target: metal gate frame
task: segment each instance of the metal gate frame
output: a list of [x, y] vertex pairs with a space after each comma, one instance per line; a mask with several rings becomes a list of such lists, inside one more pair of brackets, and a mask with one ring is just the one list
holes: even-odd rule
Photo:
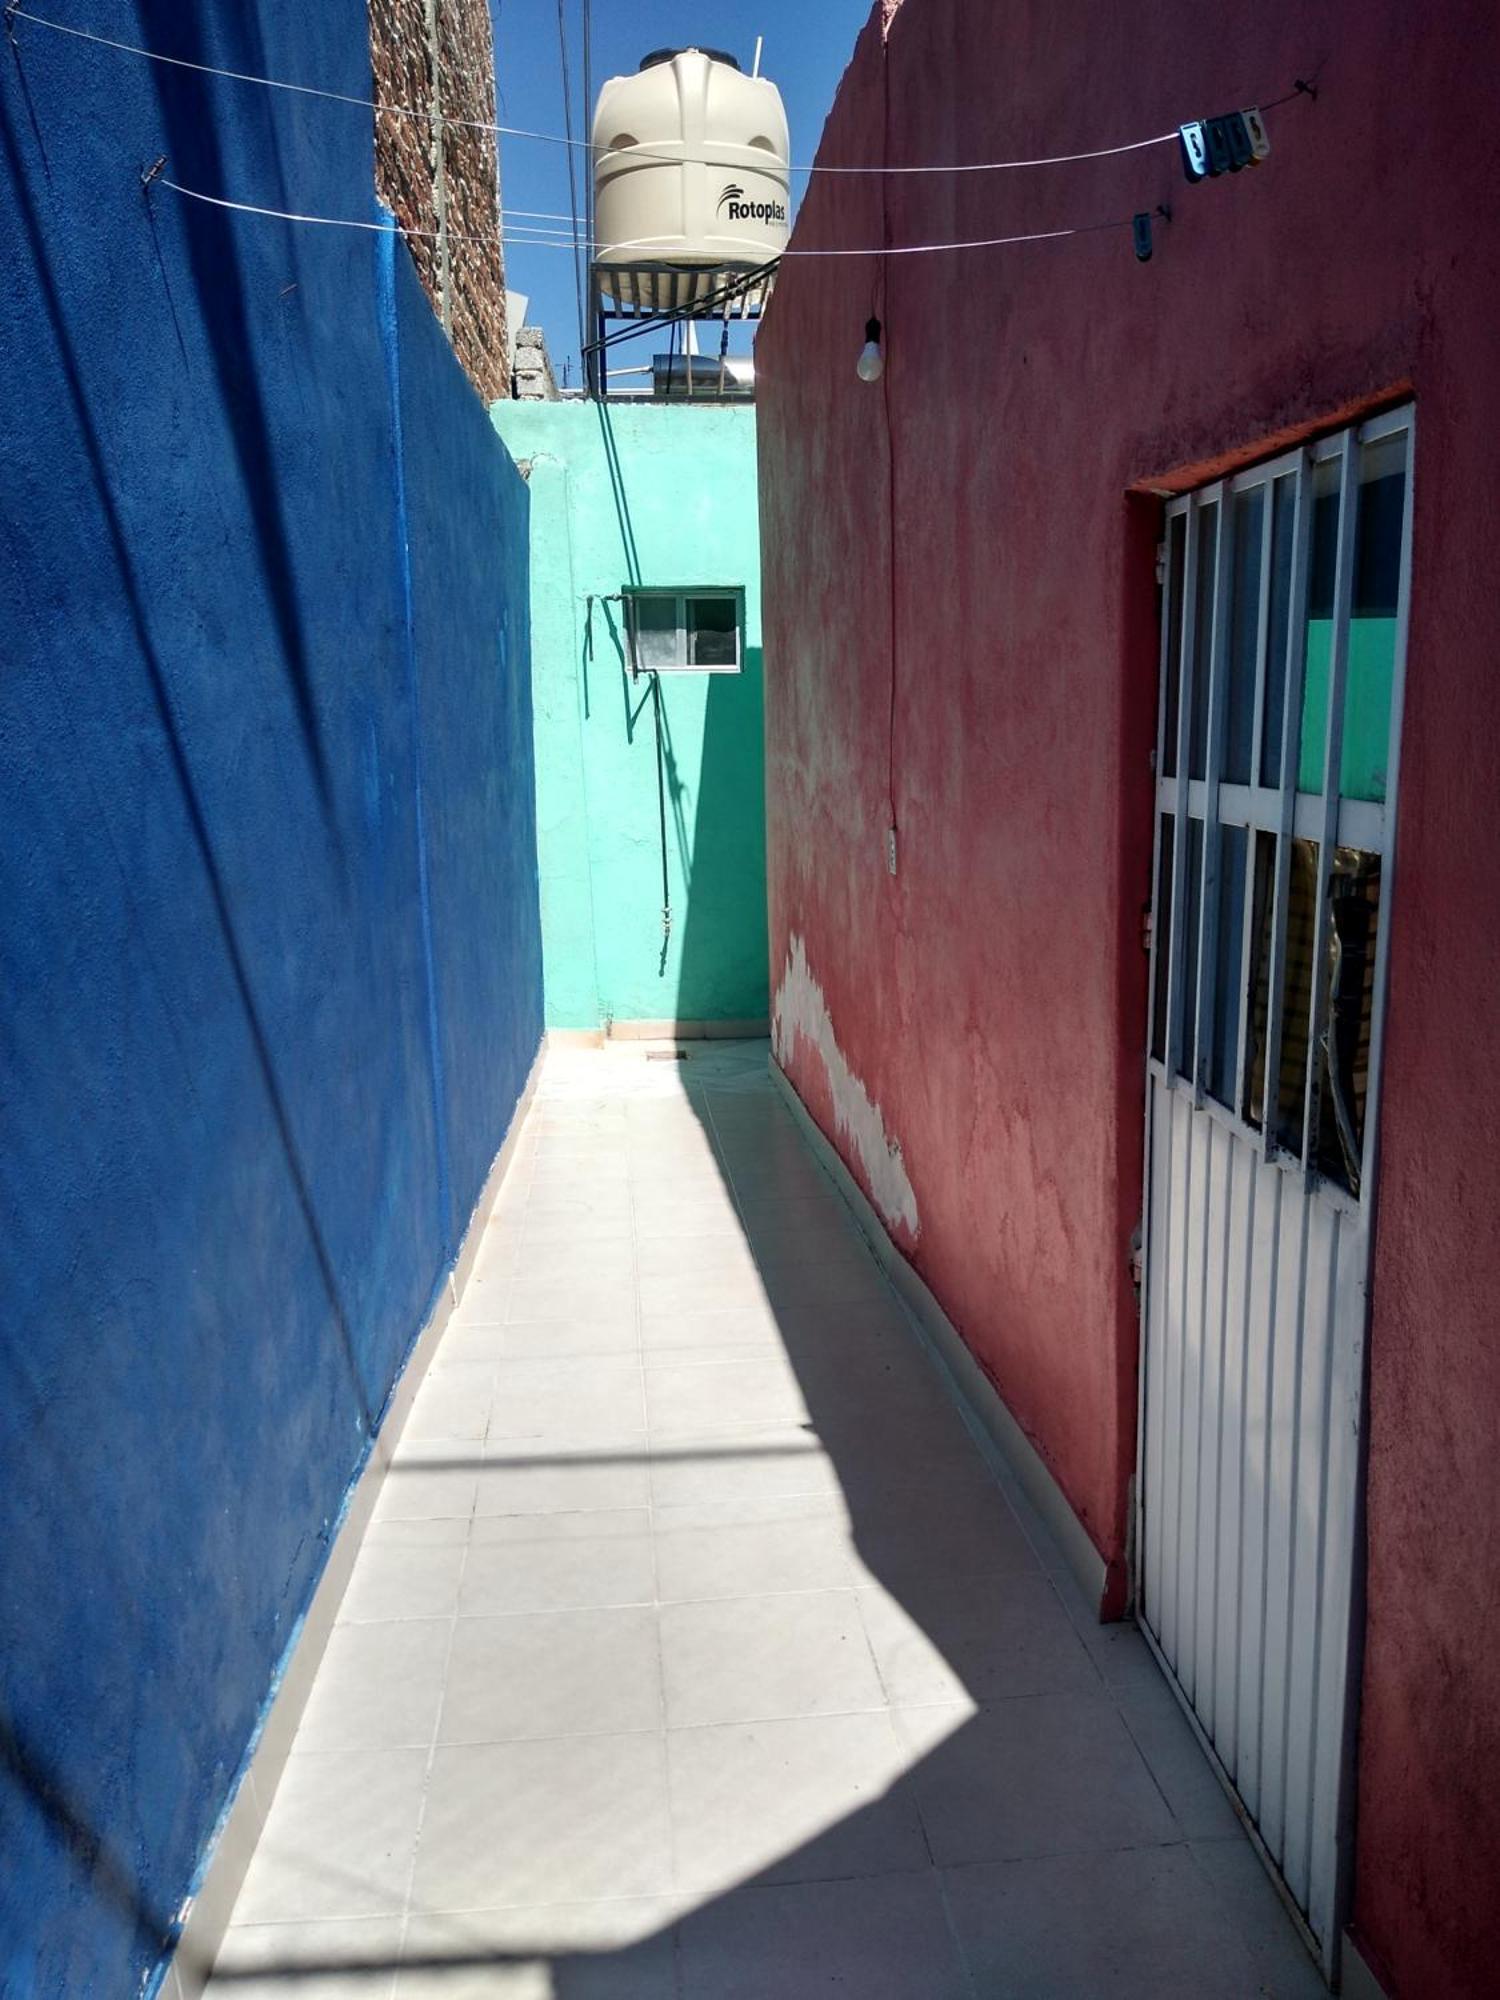
[[[1181, 519], [1183, 567], [1179, 623], [1165, 561], [1161, 613], [1146, 1087], [1142, 1319], [1133, 1528], [1133, 1602], [1141, 1630], [1310, 1949], [1335, 1983], [1351, 1889], [1355, 1750], [1364, 1623], [1363, 1567], [1370, 1260], [1374, 1237], [1388, 960], [1395, 892], [1395, 839], [1409, 622], [1416, 413], [1408, 403], [1169, 501], [1165, 509], [1163, 556]], [[1336, 1569], [1328, 1577], [1320, 1560], [1317, 1588], [1338, 1610], [1340, 1624], [1326, 1635], [1343, 1659], [1342, 1711], [1331, 1747], [1332, 1824], [1324, 1814], [1314, 1832], [1335, 1850], [1331, 1877], [1319, 1887], [1316, 1852], [1310, 1855], [1311, 1889], [1304, 1911], [1249, 1813], [1146, 1617], [1153, 1498], [1148, 1492], [1150, 1379], [1153, 1103], [1158, 1085], [1254, 1147], [1268, 1166], [1348, 1216], [1364, 1239], [1363, 1325], [1348, 1384], [1357, 1408], [1348, 1545], [1326, 1551]], [[1280, 1074], [1292, 840], [1316, 840], [1318, 857], [1312, 965], [1317, 968], [1328, 945], [1328, 879], [1335, 845], [1379, 855], [1381, 874], [1362, 1162], [1357, 1195], [1325, 1179], [1313, 1158], [1312, 1116], [1323, 1008], [1321, 981], [1312, 977], [1300, 1153], [1280, 1145], [1272, 1093]], [[1384, 804], [1339, 797], [1361, 451], [1405, 433], [1405, 477]], [[1226, 531], [1235, 494], [1263, 485], [1253, 724], [1248, 786], [1222, 780], [1228, 676], [1230, 572], [1235, 539]], [[1319, 793], [1297, 791], [1315, 467], [1336, 467], [1340, 493], [1322, 783]], [[1222, 835], [1224, 827], [1246, 827], [1247, 868], [1239, 965], [1240, 999], [1233, 1110], [1205, 1089], [1205, 1023], [1212, 1023]], [[1275, 481], [1296, 478], [1279, 785], [1264, 786], [1263, 737], [1269, 638]], [[1276, 836], [1261, 1122], [1246, 1119], [1256, 832]], [[1199, 514], [1217, 507], [1203, 777], [1190, 776], [1191, 676], [1197, 643]], [[1187, 909], [1188, 821], [1202, 825], [1202, 878], [1189, 982], [1183, 952], [1171, 950]], [[1154, 1052], [1161, 952], [1168, 953], [1164, 1047]], [[1162, 881], [1162, 827], [1170, 813], [1174, 826], [1169, 883]], [[1170, 683], [1176, 680], [1172, 774], [1166, 773]], [[1189, 1076], [1179, 1074], [1184, 1023], [1194, 1025]]]

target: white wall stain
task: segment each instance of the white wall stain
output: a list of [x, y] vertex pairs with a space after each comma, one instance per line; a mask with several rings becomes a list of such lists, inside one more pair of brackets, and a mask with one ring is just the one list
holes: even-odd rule
[[915, 1239], [920, 1228], [916, 1196], [905, 1167], [900, 1144], [887, 1136], [883, 1115], [839, 1048], [823, 990], [810, 972], [804, 940], [796, 934], [790, 940], [784, 972], [772, 1005], [772, 1042], [777, 1063], [786, 1071], [794, 1060], [799, 1037], [804, 1037], [822, 1060], [829, 1083], [838, 1134], [849, 1142], [861, 1163], [870, 1196], [889, 1227], [899, 1226]]

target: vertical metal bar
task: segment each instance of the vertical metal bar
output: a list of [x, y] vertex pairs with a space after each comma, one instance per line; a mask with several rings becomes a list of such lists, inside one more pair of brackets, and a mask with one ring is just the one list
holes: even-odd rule
[[[1144, 1211], [1141, 1222], [1142, 1279], [1139, 1317], [1141, 1346], [1134, 1493], [1134, 1572], [1130, 1589], [1136, 1606], [1144, 1609], [1146, 1554], [1148, 1410], [1159, 1406], [1160, 1384], [1153, 1382], [1151, 1323], [1154, 1299], [1162, 1276], [1154, 1246], [1161, 1242], [1165, 1204], [1153, 1186], [1159, 1140], [1156, 1085], [1149, 1072], [1154, 1026], [1158, 955], [1170, 946], [1169, 913], [1159, 907], [1168, 668], [1170, 659], [1171, 549], [1170, 522], [1164, 510], [1161, 522], [1162, 569], [1159, 585], [1160, 622], [1153, 842], [1149, 895], [1151, 912], [1145, 1055], [1147, 1061], [1143, 1175]], [[1157, 1505], [1154, 1491], [1149, 1504]]]
[[1264, 744], [1264, 712], [1269, 646], [1271, 587], [1271, 575], [1274, 552], [1273, 529], [1276, 481], [1268, 478], [1260, 488], [1263, 494], [1254, 698], [1250, 782], [1252, 792], [1261, 788]]
[[1275, 480], [1269, 479], [1262, 485], [1263, 501], [1250, 782], [1252, 805], [1246, 832], [1246, 869], [1239, 979], [1239, 1028], [1235, 1061], [1233, 1106], [1237, 1116], [1243, 1116], [1247, 1107], [1247, 1066], [1253, 997], [1249, 989], [1254, 940], [1256, 861], [1259, 834], [1254, 806], [1255, 795], [1262, 787], [1264, 740], [1264, 711], [1270, 637], [1271, 570], [1274, 557]]
[[1190, 710], [1188, 674], [1195, 637], [1196, 569], [1199, 557], [1198, 496], [1193, 495], [1185, 519], [1184, 548], [1184, 582], [1178, 666], [1178, 704], [1176, 762], [1177, 810], [1174, 834], [1167, 1025], [1163, 1060], [1168, 1078], [1176, 1077], [1181, 1046], [1184, 958], [1183, 922], [1188, 847]]
[[1205, 799], [1203, 857], [1195, 1011], [1193, 1095], [1196, 1108], [1204, 1102], [1205, 1029], [1211, 1037], [1214, 1017], [1221, 833], [1218, 821], [1218, 800], [1227, 709], [1229, 622], [1227, 608], [1231, 592], [1230, 560], [1232, 552], [1227, 487], [1218, 488], [1216, 557], [1210, 631], [1208, 709], [1205, 754]]
[[1377, 938], [1360, 1199], [1367, 1211], [1371, 1207], [1375, 1185], [1387, 987], [1387, 974], [1395, 866], [1399, 775], [1407, 660], [1414, 505], [1414, 445], [1415, 418], [1412, 412], [1406, 432], [1405, 464], [1406, 484], [1399, 564], [1398, 599], [1392, 684], [1379, 925]]
[[1280, 811], [1276, 853], [1262, 1113], [1262, 1149], [1270, 1158], [1276, 1150], [1279, 1118], [1279, 1081], [1291, 840], [1296, 796], [1295, 754], [1299, 745], [1304, 665], [1306, 612], [1313, 503], [1310, 454], [1304, 449], [1297, 462], [1291, 589], [1289, 607], [1280, 780]]
[[1327, 702], [1321, 820], [1314, 909], [1314, 935], [1307, 1060], [1305, 1073], [1302, 1148], [1303, 1170], [1310, 1171], [1313, 1163], [1314, 1123], [1321, 1038], [1327, 1010], [1323, 974], [1330, 924], [1328, 889], [1333, 849], [1337, 836], [1341, 769], [1344, 692], [1347, 675], [1355, 535], [1358, 507], [1359, 446], [1353, 429], [1339, 438], [1339, 501], [1334, 596]]
[[1349, 1234], [1358, 1266], [1341, 1280], [1357, 1339], [1338, 1339], [1331, 1399], [1329, 1490], [1336, 1495], [1352, 1488], [1348, 1517], [1337, 1517], [1330, 1538], [1330, 1611], [1342, 1604], [1342, 1619], [1331, 1619], [1326, 1644], [1328, 1722], [1320, 1742], [1312, 1836], [1314, 1871], [1310, 1912], [1322, 1941], [1325, 1973], [1334, 1975], [1352, 1895], [1353, 1814], [1360, 1653], [1364, 1627], [1363, 1576], [1359, 1556], [1363, 1507], [1369, 1260], [1378, 1203], [1378, 1126], [1396, 846], [1396, 818], [1408, 640], [1414, 503], [1414, 413], [1406, 413], [1406, 486], [1401, 541], [1382, 876], [1360, 1197], [1362, 1229]]
[[430, 67], [431, 160], [437, 230], [439, 313], [444, 330], [451, 338], [451, 249], [449, 235], [445, 132], [441, 85], [441, 46], [439, 26], [439, 0], [425, 0], [425, 21]]

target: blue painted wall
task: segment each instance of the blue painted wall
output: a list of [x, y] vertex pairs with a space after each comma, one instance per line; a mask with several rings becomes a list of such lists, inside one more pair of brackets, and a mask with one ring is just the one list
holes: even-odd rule
[[[16, 23], [19, 62], [0, 52], [0, 797], [0, 1992], [29, 1996], [129, 1994], [148, 1984], [324, 1560], [330, 1529], [503, 1136], [542, 1031], [525, 570], [528, 497], [420, 293], [404, 247], [380, 236], [235, 216], [139, 186], [139, 167], [165, 152], [173, 179], [247, 202], [373, 220], [368, 114], [147, 64]], [[364, 0], [113, 1], [92, 25], [188, 57], [368, 94]]]

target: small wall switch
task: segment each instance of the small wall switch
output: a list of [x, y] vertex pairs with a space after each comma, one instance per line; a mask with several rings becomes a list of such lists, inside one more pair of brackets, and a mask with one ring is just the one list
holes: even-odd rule
[[886, 856], [888, 871], [892, 877], [897, 876], [898, 868], [897, 830], [894, 825], [886, 829]]

